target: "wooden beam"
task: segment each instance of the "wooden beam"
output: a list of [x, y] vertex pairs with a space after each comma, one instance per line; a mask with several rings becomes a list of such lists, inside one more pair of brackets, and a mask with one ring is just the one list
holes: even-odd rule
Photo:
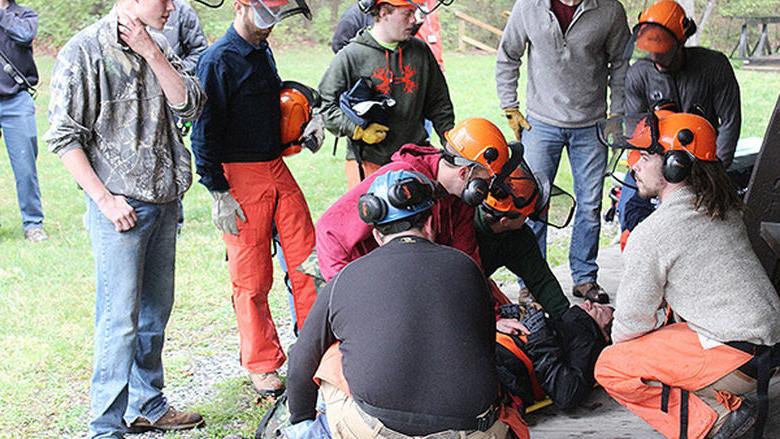
[[503, 35], [503, 31], [495, 27], [476, 18], [470, 16], [466, 14], [459, 11], [454, 11], [455, 16], [459, 19], [474, 25], [482, 29], [492, 33], [500, 37]]
[[466, 36], [462, 36], [460, 40], [464, 42], [487, 52], [493, 54], [497, 53], [497, 49], [494, 48], [486, 44], [472, 38]]

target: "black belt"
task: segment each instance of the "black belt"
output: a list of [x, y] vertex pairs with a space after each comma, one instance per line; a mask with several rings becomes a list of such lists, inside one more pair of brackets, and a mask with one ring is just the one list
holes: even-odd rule
[[473, 418], [449, 417], [451, 416], [422, 414], [377, 407], [366, 402], [356, 400], [360, 408], [364, 410], [369, 415], [379, 419], [384, 423], [392, 423], [412, 425], [423, 427], [440, 428], [444, 424], [447, 429], [461, 431], [465, 431], [478, 430], [483, 432], [489, 430], [499, 418], [499, 405], [496, 403], [492, 404], [486, 412], [481, 416]]

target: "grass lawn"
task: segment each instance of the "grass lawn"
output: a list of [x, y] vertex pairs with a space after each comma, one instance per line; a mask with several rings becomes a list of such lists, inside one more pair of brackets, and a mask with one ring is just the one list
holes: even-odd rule
[[[93, 263], [88, 240], [82, 224], [85, 199], [56, 157], [46, 151], [46, 145], [41, 142], [38, 166], [49, 240], [35, 246], [23, 241], [11, 170], [4, 147], [0, 152], [0, 184], [7, 189], [0, 193], [0, 349], [0, 437], [82, 437], [88, 410], [88, 383], [91, 372], [94, 293]], [[223, 244], [210, 219], [211, 200], [204, 188], [195, 183], [185, 198], [186, 224], [178, 246], [175, 310], [167, 331], [166, 374], [169, 384], [198, 386], [189, 373], [192, 357], [213, 355], [212, 340], [236, 337]], [[449, 84], [458, 119], [473, 116], [488, 117], [509, 134], [498, 107], [493, 78], [494, 57], [481, 55], [448, 53], [446, 57]], [[216, 396], [198, 402], [194, 408], [203, 412], [209, 426], [186, 437], [221, 437], [227, 434], [251, 435], [268, 402], [256, 400], [243, 379], [229, 379], [218, 384]], [[307, 152], [287, 160], [306, 195], [315, 219], [344, 191], [343, 163], [344, 141], [336, 157], [331, 155], [332, 137], [315, 157]], [[743, 94], [743, 137], [762, 136], [776, 98], [776, 90], [766, 85], [780, 83], [780, 74], [737, 71]], [[277, 50], [276, 54], [282, 77], [316, 85], [331, 56], [325, 48]], [[45, 118], [49, 95], [48, 87], [53, 58], [43, 56], [38, 58], [42, 79], [37, 103], [39, 139], [48, 128]], [[272, 309], [280, 316], [286, 314], [286, 297], [278, 276], [271, 296]], [[562, 166], [558, 182], [565, 187], [572, 185], [567, 164]], [[560, 261], [564, 255], [550, 255]]]

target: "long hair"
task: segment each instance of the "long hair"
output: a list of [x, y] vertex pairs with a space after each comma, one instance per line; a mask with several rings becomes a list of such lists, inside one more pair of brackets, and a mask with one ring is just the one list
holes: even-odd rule
[[687, 179], [687, 184], [695, 195], [695, 206], [697, 210], [702, 208], [712, 219], [724, 219], [729, 210], [743, 211], [744, 204], [727, 174], [723, 165], [720, 161], [712, 162], [706, 162], [694, 159], [690, 175]]

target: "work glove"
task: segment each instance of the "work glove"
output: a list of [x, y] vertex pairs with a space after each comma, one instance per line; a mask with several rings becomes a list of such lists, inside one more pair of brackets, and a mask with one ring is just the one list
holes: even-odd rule
[[313, 153], [316, 153], [321, 147], [324, 141], [324, 122], [320, 114], [314, 114], [311, 119], [304, 128], [301, 138], [302, 145]]
[[376, 123], [371, 123], [364, 129], [357, 125], [352, 136], [352, 140], [359, 140], [370, 145], [376, 144], [381, 142], [386, 138], [389, 128], [386, 126]]
[[521, 140], [523, 130], [530, 130], [531, 126], [523, 115], [518, 108], [505, 108], [503, 111], [510, 127], [514, 133], [517, 140]]
[[246, 217], [239, 204], [231, 194], [227, 191], [212, 191], [211, 194], [213, 198], [212, 213], [212, 220], [215, 225], [222, 233], [238, 235], [237, 218], [246, 223]]

